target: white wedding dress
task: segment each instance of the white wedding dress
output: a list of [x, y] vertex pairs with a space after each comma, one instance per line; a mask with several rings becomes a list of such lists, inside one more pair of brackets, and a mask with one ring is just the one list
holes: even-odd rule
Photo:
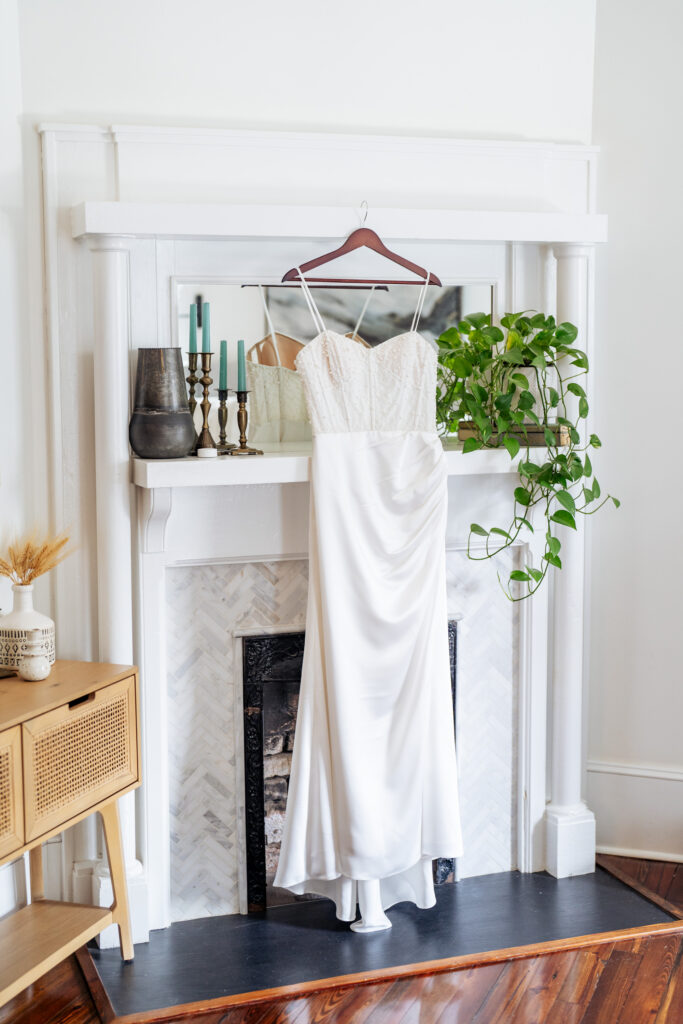
[[447, 482], [444, 453], [435, 428], [436, 356], [433, 347], [415, 331], [425, 289], [410, 331], [369, 350], [342, 335], [326, 330], [304, 281], [303, 289], [320, 334], [296, 356], [313, 428], [310, 524], [310, 575], [304, 659], [284, 831], [275, 884], [297, 893], [315, 893], [335, 900], [339, 919], [350, 921], [356, 917], [356, 881], [379, 880], [383, 908], [407, 899], [425, 908], [435, 903], [431, 860], [456, 857], [462, 852], [448, 649], [445, 568]]

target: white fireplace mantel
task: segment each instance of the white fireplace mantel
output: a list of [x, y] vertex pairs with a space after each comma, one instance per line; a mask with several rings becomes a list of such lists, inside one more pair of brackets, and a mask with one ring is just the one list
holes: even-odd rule
[[[110, 661], [137, 661], [141, 669], [144, 792], [125, 809], [127, 862], [137, 940], [169, 922], [170, 874], [166, 703], [166, 577], [169, 566], [234, 560], [305, 557], [305, 519], [310, 463], [309, 449], [289, 447], [257, 458], [155, 461], [131, 458], [126, 436], [131, 402], [131, 355], [138, 346], [175, 344], [172, 280], [276, 281], [299, 258], [307, 259], [357, 226], [360, 201], [370, 202], [369, 226], [438, 272], [443, 262], [452, 268], [442, 280], [491, 282], [497, 314], [533, 304], [579, 325], [589, 357], [592, 349], [593, 246], [606, 241], [606, 218], [595, 212], [597, 151], [591, 147], [461, 140], [70, 125], [41, 127], [43, 158], [53, 506], [57, 517], [80, 526], [82, 552], [96, 539], [88, 504], [96, 495], [97, 571], [72, 559], [57, 582], [56, 611], [75, 658], [89, 648], [86, 632], [96, 607], [99, 654]], [[563, 538], [565, 568], [534, 599], [519, 606], [520, 683], [518, 737], [518, 867], [525, 872], [545, 867], [557, 876], [592, 870], [595, 846], [593, 817], [582, 801], [582, 744], [584, 540], [581, 533]], [[464, 454], [455, 446], [446, 450], [451, 493], [465, 523], [478, 516], [468, 505], [473, 495], [483, 510], [514, 487], [515, 465], [505, 451]], [[70, 864], [68, 850], [62, 874], [84, 879], [98, 855], [95, 837], [79, 833]], [[533, 562], [540, 556], [534, 541], [524, 555]], [[88, 400], [94, 359], [94, 409]], [[546, 736], [547, 706], [552, 708], [549, 743]]]
[[[136, 486], [147, 489], [163, 487], [167, 488], [220, 486], [227, 487], [273, 484], [304, 483], [310, 481], [311, 446], [309, 442], [283, 445], [264, 445], [264, 457], [239, 458], [223, 457], [211, 459], [188, 458], [169, 460], [131, 458], [131, 479]], [[460, 444], [446, 440], [444, 444], [448, 476], [467, 476], [515, 474], [520, 457], [511, 460], [506, 450], [488, 450], [472, 452], [464, 455]]]

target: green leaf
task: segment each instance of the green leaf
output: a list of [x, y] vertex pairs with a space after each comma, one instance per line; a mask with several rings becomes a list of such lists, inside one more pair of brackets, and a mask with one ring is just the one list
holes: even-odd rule
[[573, 497], [569, 491], [565, 490], [562, 490], [555, 493], [556, 500], [569, 512], [573, 514], [575, 511], [575, 502]]
[[556, 408], [559, 404], [560, 400], [560, 396], [556, 389], [551, 387], [549, 391], [550, 404], [552, 408]]
[[581, 443], [581, 437], [579, 431], [575, 427], [571, 427], [569, 431], [570, 437], [572, 444], [577, 445]]
[[549, 535], [547, 539], [547, 546], [550, 553], [554, 555], [558, 555], [561, 548], [561, 543], [559, 539], [551, 535]]
[[573, 394], [578, 397], [586, 397], [586, 394], [584, 390], [577, 382], [572, 382], [567, 385], [567, 390]]
[[490, 314], [482, 312], [478, 312], [466, 315], [464, 320], [476, 328], [482, 328], [490, 323]]
[[529, 574], [521, 570], [513, 570], [510, 574], [510, 579], [517, 582], [530, 582], [531, 578], [530, 578]]
[[550, 429], [546, 427], [544, 430], [544, 436], [547, 447], [551, 448], [555, 447], [556, 443], [556, 437]]
[[490, 533], [493, 534], [499, 535], [503, 537], [509, 541], [513, 540], [512, 539], [509, 533], [504, 530], [500, 528], [495, 527], [491, 529]]
[[520, 442], [516, 438], [510, 437], [504, 439], [504, 444], [508, 451], [510, 457], [514, 459], [518, 453], [520, 449]]
[[527, 490], [523, 487], [517, 487], [514, 491], [515, 500], [521, 505], [528, 507], [531, 502], [531, 496]]
[[579, 416], [585, 419], [588, 415], [589, 409], [589, 405], [587, 399], [583, 397], [579, 399]]
[[576, 530], [576, 525], [574, 517], [570, 512], [564, 509], [558, 509], [550, 517], [551, 521], [571, 528]]
[[586, 454], [584, 462], [583, 471], [583, 475], [586, 477], [590, 477], [592, 473], [592, 465], [589, 456]]
[[489, 537], [489, 532], [482, 527], [476, 523], [472, 523], [470, 527], [470, 532], [479, 536], [485, 537]]
[[586, 505], [590, 504], [593, 500], [593, 493], [591, 488], [583, 487], [583, 493], [584, 501]]
[[525, 566], [528, 573], [533, 579], [537, 583], [541, 581], [543, 577], [543, 573], [539, 570], [529, 566]]
[[499, 358], [503, 361], [507, 363], [519, 365], [524, 365], [525, 361], [525, 358], [522, 352], [519, 348], [512, 348], [502, 353]]
[[611, 495], [611, 499], [614, 505], [617, 510], [619, 508], [621, 504], [620, 500], [612, 496]]
[[578, 328], [573, 324], [569, 322], [562, 322], [557, 328], [555, 333], [558, 340], [570, 343], [575, 340], [578, 334]]
[[525, 390], [529, 388], [529, 383], [528, 379], [524, 374], [518, 373], [512, 373], [510, 378], [516, 385]]
[[593, 499], [595, 500], [599, 498], [601, 494], [600, 486], [596, 478], [593, 479], [592, 489]]
[[535, 533], [533, 527], [529, 520], [525, 518], [520, 516], [515, 516], [515, 523], [517, 524], [524, 525], [531, 533]]
[[550, 553], [551, 554], [546, 554], [542, 557], [549, 563], [559, 569], [563, 568], [562, 567], [562, 563], [560, 559], [557, 555]]
[[473, 368], [471, 363], [462, 356], [456, 356], [453, 360], [453, 369], [457, 376], [461, 378], [466, 378], [470, 376]]
[[590, 434], [589, 445], [597, 449], [601, 447], [601, 442], [599, 438], [596, 434]]
[[481, 441], [475, 438], [470, 437], [465, 440], [463, 447], [463, 453], [466, 454], [473, 451], [477, 450], [481, 448]]

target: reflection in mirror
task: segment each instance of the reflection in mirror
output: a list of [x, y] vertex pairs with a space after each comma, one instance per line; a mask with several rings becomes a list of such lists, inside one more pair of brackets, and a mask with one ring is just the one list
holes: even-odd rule
[[[243, 287], [231, 284], [194, 282], [177, 284], [178, 338], [184, 353], [188, 348], [189, 308], [192, 302], [210, 302], [212, 349], [217, 354], [221, 339], [228, 339], [228, 385], [234, 389], [237, 377], [236, 340], [243, 337], [248, 352], [247, 373], [249, 391], [249, 436], [252, 443], [271, 444], [308, 441], [311, 436], [302, 386], [295, 369], [297, 352], [314, 337], [315, 329], [302, 292], [298, 287]], [[353, 338], [360, 344], [373, 347], [394, 336], [409, 331], [420, 289], [413, 285], [390, 285], [388, 290], [316, 288], [315, 299], [327, 328]], [[428, 290], [418, 329], [431, 342], [468, 312], [492, 312], [493, 290], [489, 283], [445, 286]], [[234, 407], [233, 403], [228, 430], [234, 434]], [[218, 381], [217, 355], [213, 378]]]

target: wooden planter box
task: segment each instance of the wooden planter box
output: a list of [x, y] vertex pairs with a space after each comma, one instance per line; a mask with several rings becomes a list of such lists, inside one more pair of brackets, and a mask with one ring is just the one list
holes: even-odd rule
[[[531, 447], [547, 447], [543, 428], [533, 424], [525, 425], [526, 435], [521, 427], [514, 427], [507, 431], [507, 435], [517, 438], [522, 444]], [[470, 438], [480, 439], [479, 429], [471, 420], [461, 420], [457, 431], [459, 440], [464, 441]], [[569, 429], [563, 425], [552, 424], [547, 427], [557, 440], [558, 447], [567, 447], [570, 443]], [[489, 442], [495, 445], [498, 440], [498, 435], [493, 434]]]

